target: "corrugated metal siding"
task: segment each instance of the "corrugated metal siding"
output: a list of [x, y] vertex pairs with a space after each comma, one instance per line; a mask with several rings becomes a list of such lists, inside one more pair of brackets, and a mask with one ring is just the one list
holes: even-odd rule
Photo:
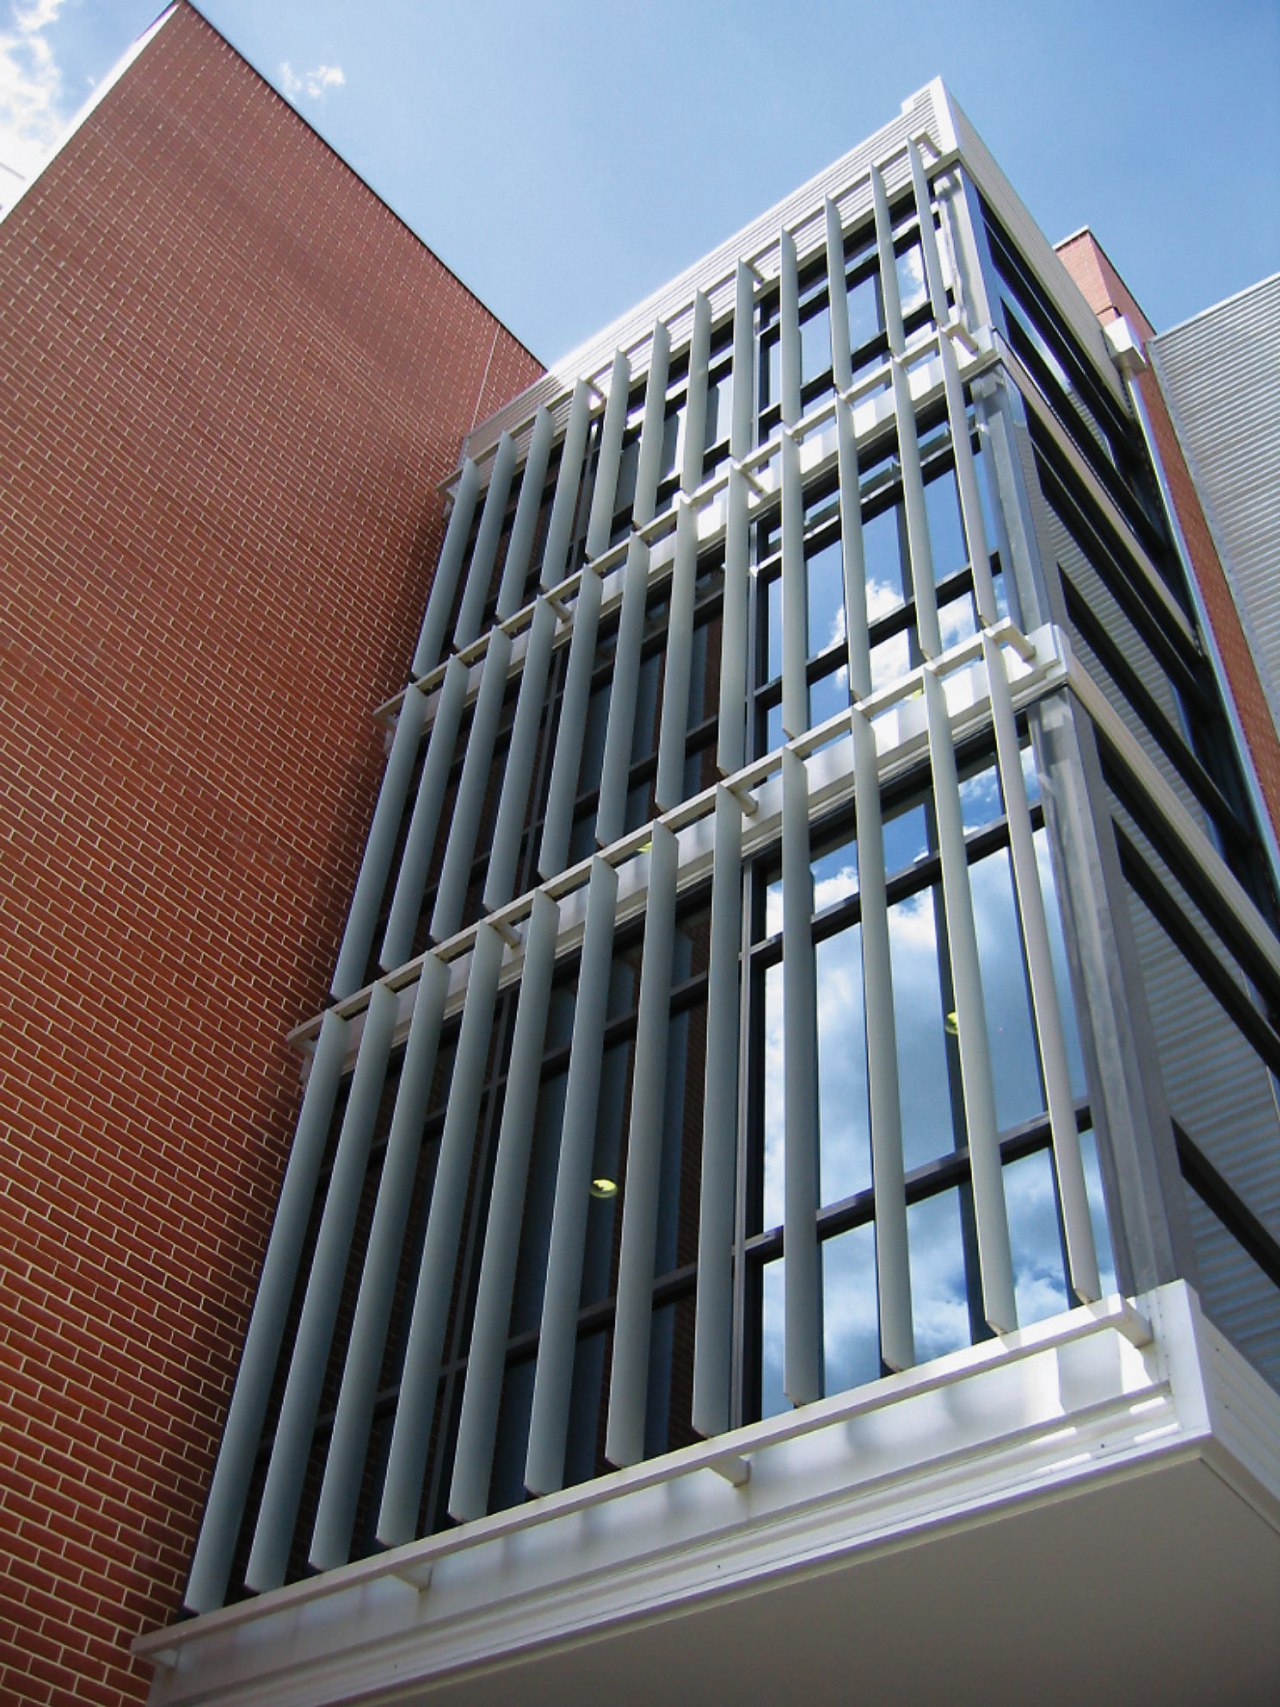
[[1149, 347], [1217, 545], [1237, 597], [1273, 713], [1280, 719], [1280, 357], [1280, 277], [1279, 273], [1153, 340]]

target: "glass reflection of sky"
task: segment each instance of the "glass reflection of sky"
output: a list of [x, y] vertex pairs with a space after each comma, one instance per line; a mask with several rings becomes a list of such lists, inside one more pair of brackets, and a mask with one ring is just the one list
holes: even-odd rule
[[940, 582], [965, 567], [968, 561], [968, 552], [963, 529], [954, 469], [946, 469], [925, 486], [924, 493], [935, 582]]
[[938, 613], [940, 640], [944, 650], [960, 644], [978, 632], [978, 625], [975, 602], [971, 593], [967, 591], [939, 606]]
[[890, 876], [905, 869], [930, 851], [930, 837], [925, 805], [921, 800], [899, 808], [886, 816], [883, 825], [884, 859], [886, 874]]
[[1019, 1325], [1027, 1325], [1068, 1309], [1069, 1303], [1052, 1159], [1050, 1151], [1041, 1150], [1004, 1165], [1003, 1178], [1014, 1271], [1016, 1305]]
[[881, 330], [881, 317], [879, 303], [879, 279], [877, 274], [872, 273], [865, 276], [848, 290], [848, 311], [851, 349], [856, 350], [878, 336]]
[[889, 907], [890, 956], [898, 1056], [898, 1069], [904, 1161], [908, 1171], [954, 1150], [957, 1120], [953, 1114], [950, 1075], [938, 952], [939, 948], [934, 890], [930, 887]]
[[825, 305], [801, 323], [801, 378], [804, 385], [831, 369], [831, 341], [829, 311]]
[[790, 1408], [783, 1386], [784, 1292], [783, 1263], [779, 1260], [765, 1266], [762, 1277], [761, 1356], [761, 1401], [760, 1414], [763, 1419]]
[[921, 249], [917, 242], [895, 258], [901, 310], [904, 319], [926, 304], [928, 293]]
[[971, 1334], [959, 1188], [953, 1188], [907, 1207], [909, 1266], [912, 1295], [912, 1313], [917, 1361], [922, 1362], [970, 1344]]
[[818, 1063], [820, 1203], [829, 1204], [869, 1188], [872, 1183], [865, 1018], [860, 926], [855, 925], [817, 944], [816, 956], [818, 1032]]
[[862, 539], [867, 591], [868, 620], [873, 623], [903, 602], [905, 595], [901, 533], [901, 506], [895, 504], [863, 522]]
[[764, 982], [764, 1007], [763, 1138], [764, 1142], [762, 1228], [767, 1229], [781, 1225], [783, 1218], [784, 1192], [783, 1169], [785, 1123], [783, 1037], [784, 1011], [782, 966], [778, 963], [767, 970]]
[[[858, 887], [856, 841], [850, 836], [812, 858], [810, 867], [813, 886], [812, 911], [821, 912], [855, 893]], [[782, 928], [782, 881], [779, 876], [766, 887], [765, 937], [776, 935]]]
[[1037, 1116], [1044, 1108], [1030, 997], [1013, 888], [1009, 851], [1002, 847], [970, 867], [970, 880], [999, 1129], [1007, 1130]]
[[1003, 809], [997, 768], [994, 762], [961, 778], [959, 785], [963, 827], [966, 832], [978, 830], [1001, 816]]
[[807, 559], [808, 612], [807, 656], [812, 657], [843, 639], [845, 633], [842, 558], [840, 541], [835, 539]]
[[823, 1292], [824, 1392], [829, 1395], [878, 1379], [881, 1373], [879, 1345], [874, 1226], [868, 1223], [825, 1241], [822, 1248]]

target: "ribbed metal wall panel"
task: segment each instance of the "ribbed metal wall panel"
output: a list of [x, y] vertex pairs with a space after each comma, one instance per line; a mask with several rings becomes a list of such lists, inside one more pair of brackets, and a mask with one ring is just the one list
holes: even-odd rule
[[1235, 595], [1274, 716], [1280, 721], [1280, 358], [1280, 272], [1152, 340], [1149, 347], [1216, 544]]

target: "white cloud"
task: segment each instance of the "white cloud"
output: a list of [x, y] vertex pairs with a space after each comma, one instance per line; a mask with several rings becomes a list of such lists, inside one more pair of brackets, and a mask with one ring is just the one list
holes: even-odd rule
[[61, 71], [45, 32], [56, 22], [66, 0], [27, 0], [11, 7], [9, 27], [0, 32], [0, 162], [22, 177], [28, 177], [39, 167], [45, 154], [58, 141], [69, 116]]
[[[346, 79], [341, 66], [321, 64], [300, 73], [294, 71], [289, 62], [281, 62], [279, 70], [281, 92], [291, 101], [295, 101], [301, 96], [322, 100], [331, 89], [344, 87]], [[55, 4], [59, 0], [40, 0], [44, 4]]]

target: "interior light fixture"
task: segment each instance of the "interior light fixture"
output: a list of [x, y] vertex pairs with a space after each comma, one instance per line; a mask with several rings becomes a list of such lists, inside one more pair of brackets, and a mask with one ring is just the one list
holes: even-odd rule
[[616, 1195], [618, 1189], [617, 1182], [607, 1177], [598, 1177], [591, 1180], [590, 1193], [593, 1198], [602, 1199], [608, 1199]]

